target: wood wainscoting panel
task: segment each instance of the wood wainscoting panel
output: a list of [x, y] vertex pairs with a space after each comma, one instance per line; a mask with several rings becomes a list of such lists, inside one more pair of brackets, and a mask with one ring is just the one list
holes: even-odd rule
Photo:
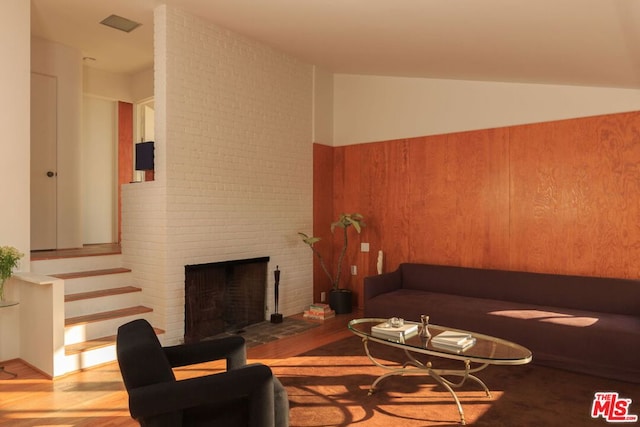
[[391, 271], [395, 265], [394, 259], [406, 259], [409, 255], [409, 246], [406, 231], [410, 224], [410, 207], [408, 187], [410, 140], [399, 140], [391, 143], [377, 143], [360, 146], [366, 170], [363, 170], [362, 188], [360, 203], [366, 211], [367, 223], [367, 234], [371, 248], [369, 268], [364, 274], [369, 275], [376, 274], [376, 268], [378, 251], [382, 250], [384, 255], [384, 271]]
[[[333, 220], [337, 219], [341, 213], [359, 213], [364, 216], [366, 225], [360, 236], [353, 230], [349, 230], [349, 246], [342, 265], [340, 287], [350, 289], [354, 292], [354, 298], [356, 302], [361, 300], [362, 280], [364, 269], [357, 261], [360, 255], [360, 243], [365, 241], [368, 232], [369, 216], [362, 208], [362, 198], [361, 193], [365, 186], [362, 175], [368, 173], [368, 167], [362, 163], [362, 152], [363, 146], [359, 145], [338, 147], [334, 151], [334, 181]], [[343, 245], [343, 230], [337, 227], [332, 237], [333, 247], [333, 268], [337, 268], [337, 264]], [[351, 276], [350, 271], [350, 265], [355, 265], [362, 271], [356, 276]]]
[[[313, 226], [312, 235], [323, 239], [315, 245], [323, 255], [330, 266], [333, 258], [330, 229], [330, 225], [333, 220], [333, 211], [334, 151], [333, 147], [315, 143], [313, 143]], [[328, 292], [330, 288], [330, 282], [320, 265], [317, 257], [313, 255], [313, 279], [314, 285], [313, 294], [314, 302], [321, 302], [321, 292]], [[306, 229], [301, 231], [307, 233]]]
[[[498, 268], [508, 268], [509, 252], [509, 218], [508, 133], [506, 129], [492, 129], [476, 132], [470, 132], [355, 145], [335, 148], [334, 167], [334, 217], [343, 212], [361, 212], [365, 217], [366, 227], [350, 248], [342, 270], [349, 282], [345, 281], [357, 294], [361, 305], [363, 277], [376, 274], [378, 251], [383, 250], [384, 271], [394, 271], [401, 262], [420, 262]], [[359, 251], [359, 242], [370, 243], [370, 253], [364, 253]], [[358, 265], [358, 276], [349, 276], [347, 265]], [[333, 255], [337, 256], [341, 239], [335, 238]]]
[[520, 126], [510, 128], [511, 154], [511, 263], [513, 269], [568, 274], [637, 278], [640, 270], [637, 260], [640, 255], [640, 113], [635, 112]]
[[[333, 148], [333, 219], [341, 212], [361, 212], [365, 217], [367, 226], [353, 242], [343, 272], [361, 303], [363, 277], [375, 274], [378, 250], [384, 251], [384, 271], [394, 271], [401, 262], [417, 262], [553, 273], [636, 278], [640, 276], [640, 179], [640, 111], [449, 134], [353, 145]], [[359, 242], [370, 243], [370, 253], [360, 253]], [[358, 265], [358, 276], [349, 276], [348, 265]], [[341, 242], [334, 238], [334, 257]], [[322, 228], [332, 221], [323, 216]]]
[[121, 192], [121, 185], [130, 183], [133, 179], [133, 104], [120, 101], [118, 103], [118, 185], [117, 189], [118, 217], [118, 223], [117, 242], [121, 242], [121, 213], [122, 209]]
[[413, 140], [410, 173], [410, 190], [412, 206], [409, 246], [411, 250], [409, 260], [417, 262], [490, 268], [508, 268], [509, 249], [509, 221], [508, 134], [505, 129], [491, 129], [479, 131], [459, 133]]
[[408, 259], [410, 248], [406, 230], [410, 227], [411, 218], [409, 194], [409, 177], [410, 140], [399, 140], [392, 142], [382, 142], [352, 146], [349, 151], [351, 155], [349, 160], [353, 162], [353, 169], [357, 162], [361, 165], [358, 169], [359, 191], [352, 193], [352, 197], [357, 197], [353, 210], [361, 212], [365, 217], [366, 226], [361, 235], [361, 241], [369, 243], [370, 251], [366, 253], [359, 252], [355, 259], [359, 274], [351, 278], [358, 297], [359, 306], [363, 306], [362, 291], [364, 277], [377, 274], [377, 261], [379, 251], [383, 251], [383, 271], [390, 271], [395, 268], [397, 259]]

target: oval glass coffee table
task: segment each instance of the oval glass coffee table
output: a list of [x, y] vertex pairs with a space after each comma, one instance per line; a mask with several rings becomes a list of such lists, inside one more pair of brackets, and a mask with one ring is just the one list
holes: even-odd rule
[[[429, 324], [428, 329], [431, 338], [421, 336], [420, 331], [422, 327], [421, 323], [404, 321], [405, 325], [416, 325], [413, 331], [405, 335], [391, 336], [372, 331], [372, 327], [384, 325], [390, 319], [372, 318], [350, 320], [348, 327], [352, 332], [362, 338], [366, 354], [375, 365], [389, 371], [376, 379], [370, 387], [369, 396], [373, 393], [380, 382], [389, 376], [422, 375], [430, 376], [449, 391], [456, 403], [462, 424], [466, 424], [463, 408], [454, 390], [462, 386], [469, 379], [482, 387], [488, 398], [492, 396], [484, 381], [473, 375], [491, 365], [520, 365], [529, 363], [532, 359], [531, 351], [520, 345], [498, 338], [473, 332]], [[402, 365], [388, 366], [378, 361], [370, 352], [369, 341], [403, 350], [407, 359]], [[438, 344], [434, 338], [446, 331], [472, 337], [472, 345], [464, 349]], [[422, 355], [461, 361], [462, 365], [460, 369], [440, 369], [433, 367], [431, 361], [422, 362], [416, 358]], [[455, 377], [455, 381], [444, 377]]]

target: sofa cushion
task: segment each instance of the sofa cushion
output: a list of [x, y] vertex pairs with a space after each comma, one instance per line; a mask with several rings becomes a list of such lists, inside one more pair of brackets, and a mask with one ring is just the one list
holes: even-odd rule
[[640, 351], [640, 317], [506, 301], [408, 289], [402, 289], [371, 298], [365, 306], [365, 316], [387, 318], [397, 316], [410, 320], [418, 321], [421, 314], [428, 314], [432, 324], [478, 332], [512, 341], [532, 350], [534, 362], [630, 381], [640, 382], [640, 366], [635, 362]]

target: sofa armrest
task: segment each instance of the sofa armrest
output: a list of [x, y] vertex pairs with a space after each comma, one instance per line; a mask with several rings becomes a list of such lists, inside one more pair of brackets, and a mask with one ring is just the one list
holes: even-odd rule
[[165, 353], [169, 362], [172, 367], [177, 367], [206, 362], [214, 360], [226, 359], [228, 370], [235, 369], [240, 367], [246, 365], [246, 356], [245, 341], [243, 337], [239, 336], [232, 336], [222, 338], [180, 345], [163, 347]]
[[399, 268], [393, 272], [381, 274], [379, 275], [366, 277], [364, 280], [364, 302], [378, 295], [402, 288], [402, 276]]
[[268, 426], [274, 426], [274, 395], [273, 376], [269, 367], [265, 365], [252, 365], [226, 372], [178, 381], [158, 383], [129, 390], [129, 408], [133, 419], [162, 416], [188, 409], [213, 403], [217, 405], [243, 398], [249, 398], [249, 406], [251, 425]]

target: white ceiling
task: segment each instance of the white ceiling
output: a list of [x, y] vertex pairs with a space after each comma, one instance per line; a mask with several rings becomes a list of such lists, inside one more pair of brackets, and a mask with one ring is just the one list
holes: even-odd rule
[[[172, 4], [214, 23], [267, 44], [329, 71], [342, 73], [596, 86], [640, 88], [640, 0], [106, 0], [32, 0], [32, 34], [75, 47], [96, 61], [87, 61], [87, 65], [114, 72], [132, 73], [150, 67], [153, 59], [153, 8], [162, 3]], [[99, 21], [112, 13], [143, 23], [141, 27], [128, 34], [100, 25]]]

